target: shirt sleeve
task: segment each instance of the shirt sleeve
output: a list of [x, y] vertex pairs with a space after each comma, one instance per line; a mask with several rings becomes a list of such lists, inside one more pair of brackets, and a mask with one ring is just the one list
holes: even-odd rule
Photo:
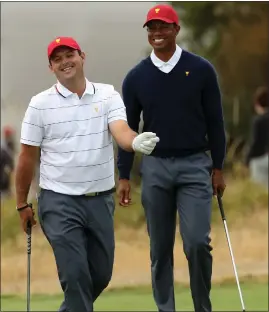
[[110, 123], [117, 120], [122, 120], [127, 121], [126, 113], [126, 109], [122, 99], [119, 93], [115, 91], [113, 91], [113, 93], [109, 102], [108, 117], [108, 123]]
[[21, 132], [21, 136], [20, 143], [25, 144], [33, 146], [40, 146], [42, 142], [44, 135], [44, 128], [42, 120], [42, 116], [41, 114], [42, 110], [37, 107], [36, 106], [36, 100], [34, 96], [31, 100], [29, 105], [26, 111], [22, 122]]
[[[142, 107], [139, 102], [136, 95], [136, 91], [134, 87], [133, 80], [133, 76], [129, 74], [126, 77], [123, 82], [122, 89], [124, 103], [126, 107], [126, 112], [128, 124], [133, 131], [138, 132], [140, 117], [142, 111]], [[134, 158], [134, 152], [128, 152], [124, 150], [118, 146], [117, 169], [118, 167], [119, 175], [120, 179], [130, 179], [130, 175], [133, 164]]]
[[252, 159], [261, 155], [264, 149], [264, 134], [267, 129], [263, 129], [263, 127], [262, 120], [258, 117], [260, 116], [256, 116], [253, 121], [252, 128], [250, 145], [246, 158], [246, 165], [249, 166], [249, 164]]
[[213, 164], [213, 169], [222, 169], [223, 167], [226, 151], [226, 140], [223, 113], [221, 95], [220, 89], [216, 72], [213, 66], [209, 64], [206, 69], [205, 85], [203, 91], [202, 98], [202, 102], [206, 121], [208, 138]]

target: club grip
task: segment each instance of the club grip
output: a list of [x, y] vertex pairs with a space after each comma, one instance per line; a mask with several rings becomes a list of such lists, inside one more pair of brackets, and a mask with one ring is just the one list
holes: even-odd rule
[[[28, 220], [27, 225], [27, 254], [29, 254], [30, 256], [31, 252], [31, 239], [32, 225], [30, 220]], [[32, 210], [32, 205], [30, 202], [29, 206]]]
[[222, 219], [222, 220], [226, 220], [226, 219], [223, 207], [222, 199], [219, 193], [217, 196], [217, 198], [219, 207]]
[[31, 254], [31, 234], [28, 234], [27, 239], [27, 254]]

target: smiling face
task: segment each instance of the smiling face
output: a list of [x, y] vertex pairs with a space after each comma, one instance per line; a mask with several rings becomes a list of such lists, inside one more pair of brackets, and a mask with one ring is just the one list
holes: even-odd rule
[[66, 82], [64, 81], [75, 79], [83, 74], [83, 68], [85, 57], [84, 53], [74, 49], [62, 46], [56, 49], [55, 49], [50, 58], [50, 64], [49, 66], [52, 72], [56, 75], [57, 79], [61, 82]]
[[159, 20], [153, 20], [149, 22], [148, 22], [147, 26], [148, 36], [148, 41], [155, 51], [163, 52], [167, 52], [174, 48], [174, 47], [176, 43], [176, 38], [179, 32], [180, 28], [181, 27], [174, 24], [167, 23], [163, 21]]

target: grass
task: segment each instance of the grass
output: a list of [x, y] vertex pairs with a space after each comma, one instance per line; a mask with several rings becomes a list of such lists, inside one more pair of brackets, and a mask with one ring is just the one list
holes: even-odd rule
[[[225, 211], [226, 215], [229, 219], [229, 224], [242, 216], [246, 217], [251, 215], [256, 209], [267, 209], [268, 205], [268, 191], [250, 182], [248, 178], [240, 176], [236, 171], [234, 176], [230, 173], [227, 177], [227, 187], [223, 201]], [[115, 228], [117, 229], [123, 226], [135, 229], [139, 228], [145, 224], [145, 218], [143, 209], [141, 204], [140, 185], [138, 177], [136, 183], [137, 184], [132, 184], [132, 205], [128, 208], [119, 207], [117, 195], [115, 194], [116, 209], [115, 212]], [[18, 214], [15, 208], [15, 202], [14, 198], [9, 200], [6, 200], [1, 203], [1, 239], [2, 243], [7, 240], [12, 240], [16, 238], [17, 234], [21, 232], [19, 221]], [[221, 223], [221, 220], [216, 200], [213, 200], [213, 209], [212, 220], [213, 224], [217, 223]], [[37, 206], [35, 202], [34, 203], [35, 210]]]
[[[95, 304], [95, 311], [156, 311], [156, 307], [152, 295], [151, 288], [143, 287], [120, 289], [111, 289], [104, 292], [98, 299]], [[213, 311], [242, 311], [238, 291], [235, 283], [230, 284], [213, 285], [211, 295]], [[241, 284], [246, 311], [268, 311], [268, 283], [248, 281]], [[32, 311], [57, 311], [63, 298], [62, 295], [52, 295], [48, 296], [42, 295], [34, 295], [31, 299], [31, 307]], [[193, 307], [189, 288], [185, 286], [177, 285], [175, 289], [176, 297], [176, 307], [178, 311], [193, 311]], [[1, 297], [1, 311], [23, 311], [26, 307], [26, 301], [25, 297], [13, 296], [9, 295]]]
[[[268, 223], [268, 192], [236, 173], [227, 177], [227, 187], [223, 201], [237, 263], [241, 264], [242, 271], [247, 264], [252, 267], [247, 271], [255, 275], [255, 270], [259, 268], [260, 261], [268, 260]], [[145, 225], [144, 213], [141, 204], [139, 181], [132, 185], [132, 205], [128, 208], [116, 207], [115, 216], [116, 233], [119, 241], [119, 236], [132, 247], [132, 251], [124, 245], [119, 244], [116, 275], [125, 279], [147, 270], [141, 263], [148, 261], [145, 257], [148, 253], [148, 245], [143, 245], [145, 238], [137, 229]], [[2, 258], [2, 264], [8, 262], [10, 270], [4, 269], [1, 279], [2, 288], [9, 287], [11, 293], [17, 292], [17, 288], [24, 292], [24, 265], [25, 240], [20, 245], [21, 229], [14, 199], [2, 201], [1, 210], [1, 239], [2, 247], [7, 258]], [[95, 309], [99, 311], [136, 311], [156, 310], [150, 288], [138, 287], [131, 289], [110, 289], [105, 292], [96, 303]], [[234, 279], [232, 284], [214, 285], [212, 291], [213, 311], [241, 311], [239, 296]], [[247, 311], [268, 311], [268, 282], [246, 281], [242, 286]], [[215, 233], [215, 259], [217, 263], [231, 263], [224, 235], [222, 222], [215, 198], [213, 204], [213, 226], [216, 231], [220, 224], [221, 234]], [[46, 264], [42, 266], [42, 270], [32, 270], [38, 273], [34, 280], [41, 283], [42, 287], [51, 287], [50, 285], [46, 286], [44, 281], [53, 276], [51, 272], [52, 260], [44, 246], [44, 239], [37, 240], [40, 236], [35, 236], [35, 254], [42, 250], [41, 254]], [[32, 311], [56, 311], [61, 303], [62, 295], [32, 295]], [[21, 311], [26, 309], [26, 298], [21, 296], [3, 295], [1, 299], [1, 311]], [[188, 288], [181, 286], [176, 286], [176, 293], [177, 310], [182, 311], [192, 311], [193, 307], [190, 293]], [[147, 248], [145, 253], [139, 251], [142, 245]], [[35, 264], [41, 262], [33, 261], [33, 268]], [[137, 256], [128, 257], [131, 253]], [[17, 255], [11, 257], [11, 252]], [[121, 273], [120, 267], [125, 268]], [[126, 266], [129, 273], [126, 275]], [[133, 265], [137, 260], [137, 266]], [[116, 203], [118, 201], [115, 194]], [[128, 255], [123, 253], [128, 251]], [[181, 267], [181, 262], [177, 267]]]

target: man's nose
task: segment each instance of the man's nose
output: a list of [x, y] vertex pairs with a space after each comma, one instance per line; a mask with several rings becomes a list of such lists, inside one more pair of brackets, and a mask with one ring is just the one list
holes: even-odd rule
[[69, 62], [68, 58], [63, 58], [61, 64], [62, 66], [66, 66]]

